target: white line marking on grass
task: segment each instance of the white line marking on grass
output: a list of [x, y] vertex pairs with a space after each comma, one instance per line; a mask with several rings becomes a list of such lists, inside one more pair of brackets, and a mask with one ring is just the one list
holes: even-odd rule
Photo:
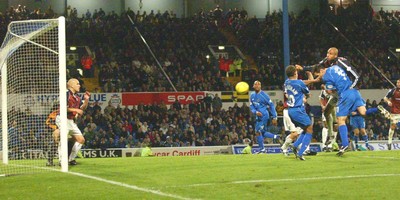
[[400, 174], [375, 174], [371, 175], [362, 175], [344, 176], [325, 177], [310, 177], [304, 178], [286, 179], [275, 179], [265, 180], [261, 180], [237, 181], [233, 181], [232, 184], [252, 183], [254, 183], [271, 182], [294, 181], [299, 181], [316, 180], [320, 180], [339, 179], [344, 179], [361, 178], [380, 177], [396, 176], [400, 176]]
[[322, 177], [311, 177], [303, 178], [283, 179], [277, 179], [257, 180], [237, 181], [227, 182], [213, 183], [195, 184], [189, 185], [169, 186], [166, 187], [193, 187], [210, 186], [224, 184], [237, 184], [252, 183], [256, 183], [277, 182], [288, 182], [299, 181], [320, 180], [341, 179], [363, 178], [378, 177], [385, 177], [400, 176], [400, 174], [373, 174], [371, 175], [363, 175], [343, 176]]
[[392, 160], [396, 160], [400, 159], [400, 158], [396, 157], [390, 157], [376, 156], [362, 156], [362, 157], [366, 158], [370, 158], [385, 159]]
[[148, 193], [152, 193], [157, 195], [169, 197], [177, 199], [187, 200], [191, 200], [191, 198], [188, 198], [172, 194], [165, 193], [157, 190], [148, 189], [139, 187], [134, 185], [131, 185], [123, 183], [105, 179], [98, 177], [92, 176], [74, 172], [67, 172], [67, 173], [82, 177], [91, 179], [107, 183], [132, 189]]
[[[132, 189], [148, 193], [152, 193], [157, 195], [169, 197], [177, 199], [188, 200], [192, 200], [192, 198], [188, 198], [172, 194], [166, 193], [156, 190], [143, 188], [133, 185], [131, 185], [115, 181], [105, 179], [98, 177], [75, 172], [69, 172], [71, 171], [67, 172], [66, 173], [82, 177], [99, 181], [107, 183]], [[31, 167], [39, 169], [45, 169], [47, 170], [61, 172], [60, 169], [56, 169], [48, 167], [28, 166], [20, 165], [16, 165], [14, 166], [27, 167]]]

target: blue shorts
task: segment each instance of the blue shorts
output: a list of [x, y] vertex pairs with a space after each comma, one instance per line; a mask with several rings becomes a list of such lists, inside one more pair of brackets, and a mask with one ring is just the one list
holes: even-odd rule
[[350, 125], [351, 125], [353, 129], [365, 129], [365, 121], [364, 117], [358, 115], [356, 116], [351, 116], [350, 119]]
[[255, 131], [257, 132], [261, 132], [261, 130], [265, 130], [267, 129], [268, 119], [269, 121], [269, 117], [267, 114], [266, 116], [258, 117], [256, 117], [255, 127]]
[[347, 116], [351, 114], [351, 112], [356, 111], [358, 107], [363, 106], [365, 106], [365, 102], [362, 98], [361, 95], [358, 90], [354, 89], [350, 89], [345, 91], [340, 95], [338, 104], [337, 105], [337, 117], [342, 117]]
[[306, 112], [305, 108], [303, 107], [297, 107], [295, 108], [288, 108], [288, 112], [290, 117], [292, 121], [295, 125], [303, 128], [311, 125], [312, 123], [310, 118]]

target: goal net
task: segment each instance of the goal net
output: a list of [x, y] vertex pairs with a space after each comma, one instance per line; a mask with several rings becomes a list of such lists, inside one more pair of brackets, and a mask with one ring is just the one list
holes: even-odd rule
[[[65, 32], [65, 19], [61, 17], [57, 19], [16, 21], [10, 23], [0, 50], [1, 84], [1, 135], [0, 142], [2, 151], [0, 155], [2, 162], [0, 166], [0, 176], [39, 172], [60, 169], [57, 150], [59, 140], [55, 140], [53, 136], [53, 130], [51, 126], [55, 122], [51, 119], [47, 120], [50, 113], [56, 109], [61, 109], [61, 117], [66, 119], [66, 107]], [[62, 149], [66, 151], [66, 137], [62, 137]], [[67, 171], [67, 161], [63, 161], [61, 169]], [[61, 125], [61, 133], [65, 132], [64, 125]]]

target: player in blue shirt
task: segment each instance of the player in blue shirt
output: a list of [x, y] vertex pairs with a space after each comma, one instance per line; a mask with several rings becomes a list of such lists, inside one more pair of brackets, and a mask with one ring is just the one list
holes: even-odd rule
[[348, 137], [348, 131], [346, 123], [347, 116], [351, 114], [351, 112], [358, 111], [359, 114], [363, 116], [373, 113], [377, 112], [377, 108], [372, 108], [367, 111], [364, 100], [362, 99], [361, 95], [358, 90], [352, 88], [352, 82], [349, 78], [346, 73], [339, 65], [334, 65], [328, 68], [320, 67], [316, 67], [316, 72], [319, 72], [319, 76], [322, 77], [322, 81], [325, 82], [325, 87], [328, 93], [330, 93], [335, 89], [339, 96], [339, 100], [337, 104], [337, 120], [339, 128], [338, 129], [341, 137], [342, 143], [339, 151], [337, 155], [342, 156], [347, 148], [349, 144]]
[[361, 132], [361, 136], [365, 143], [366, 149], [370, 149], [368, 141], [368, 135], [366, 134], [365, 125], [365, 121], [364, 117], [360, 116], [357, 112], [352, 112], [350, 116], [350, 124], [353, 130], [354, 137], [353, 139], [355, 143], [356, 150], [366, 150], [359, 146], [358, 144], [359, 136]]
[[[293, 145], [292, 149], [295, 156], [301, 160], [305, 160], [303, 154], [306, 149], [311, 142], [313, 130], [313, 126], [312, 122], [310, 118], [306, 112], [303, 99], [304, 97], [308, 98], [310, 94], [309, 90], [305, 83], [301, 80], [298, 80], [298, 72], [295, 66], [289, 65], [286, 69], [286, 74], [288, 78], [285, 82], [284, 86], [285, 92], [288, 98], [287, 102], [289, 115], [292, 121], [295, 125], [300, 127], [304, 130], [303, 132]], [[298, 151], [297, 149], [300, 144], [302, 144], [301, 149]]]
[[337, 65], [343, 69], [347, 75], [351, 80], [351, 87], [349, 88], [354, 88], [357, 84], [360, 76], [359, 75], [354, 68], [346, 58], [338, 56], [339, 52], [339, 51], [336, 47], [332, 47], [327, 50], [327, 52], [326, 57], [317, 64], [303, 67], [299, 65], [296, 65], [297, 68], [301, 70], [310, 71], [314, 71], [312, 70], [316, 67], [323, 66], [326, 68], [331, 67], [329, 66]]
[[[339, 51], [336, 47], [332, 47], [327, 50], [326, 57], [317, 64], [313, 65], [305, 66], [296, 65], [297, 69], [302, 70], [309, 71], [313, 71], [315, 67], [323, 67], [327, 68], [334, 65], [337, 65], [343, 69], [352, 82], [350, 89], [356, 86], [359, 79], [359, 75], [354, 68], [347, 59], [343, 57], [339, 57]], [[327, 95], [324, 88], [322, 93], [323, 95], [329, 97], [329, 104], [321, 104], [323, 111], [324, 124], [327, 127], [323, 129], [323, 140], [325, 144], [331, 146], [335, 139], [337, 134], [336, 108], [336, 102], [339, 100], [335, 92], [333, 95]], [[329, 137], [329, 141], [324, 141], [327, 140], [326, 133], [328, 133]]]
[[250, 98], [250, 109], [253, 114], [256, 115], [256, 119], [255, 128], [257, 142], [260, 149], [259, 153], [266, 153], [264, 146], [264, 138], [271, 138], [279, 140], [280, 136], [279, 135], [275, 135], [267, 131], [267, 125], [270, 118], [270, 114], [271, 112], [272, 124], [277, 126], [277, 115], [274, 103], [273, 103], [268, 94], [261, 90], [261, 81], [255, 81], [253, 85], [254, 92], [251, 93]]

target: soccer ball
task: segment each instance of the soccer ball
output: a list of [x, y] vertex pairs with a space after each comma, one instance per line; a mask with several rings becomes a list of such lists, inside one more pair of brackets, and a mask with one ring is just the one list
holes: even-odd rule
[[240, 94], [244, 94], [248, 92], [249, 91], [249, 87], [248, 83], [241, 81], [243, 82], [238, 82], [235, 87], [237, 93]]

